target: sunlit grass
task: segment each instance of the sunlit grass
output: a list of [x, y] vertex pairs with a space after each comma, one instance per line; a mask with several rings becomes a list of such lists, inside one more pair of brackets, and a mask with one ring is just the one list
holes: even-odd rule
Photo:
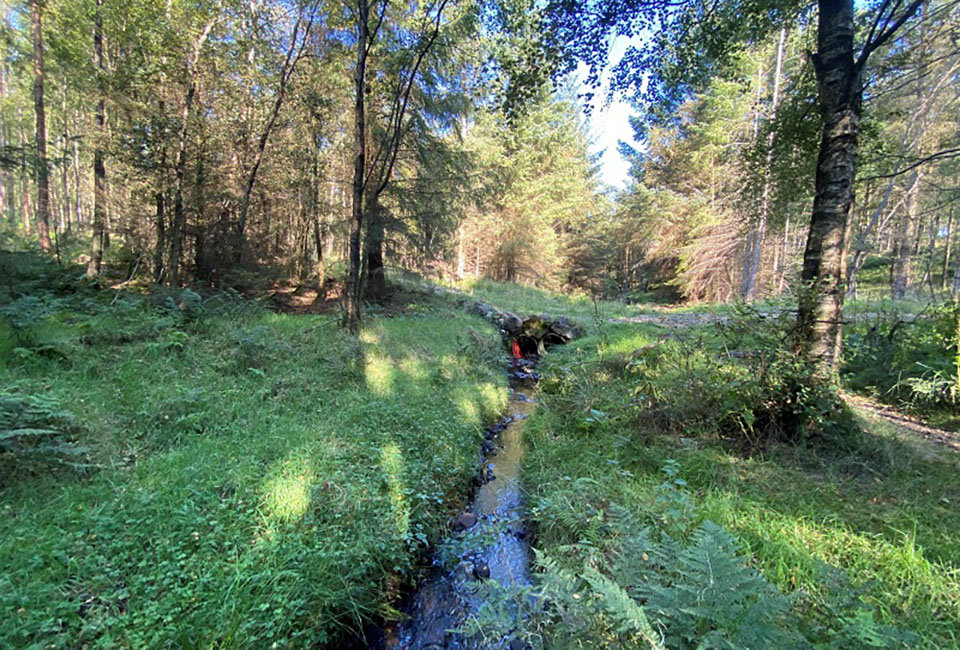
[[[529, 445], [524, 476], [539, 534], [534, 544], [549, 555], [563, 557], [568, 548], [595, 548], [598, 557], [617, 551], [603, 532], [604, 513], [613, 503], [650, 515], [645, 524], [659, 526], [656, 501], [665, 461], [678, 460], [695, 502], [698, 518], [709, 518], [736, 535], [752, 562], [782, 591], [797, 595], [807, 614], [832, 625], [825, 602], [847, 597], [867, 603], [881, 620], [918, 633], [922, 640], [919, 646], [930, 650], [959, 647], [960, 616], [960, 486], [955, 478], [960, 467], [960, 454], [919, 440], [904, 441], [902, 434], [874, 420], [864, 419], [865, 435], [854, 451], [778, 446], [747, 459], [735, 450], [690, 430], [681, 438], [648, 428], [634, 401], [633, 375], [622, 370], [632, 351], [655, 342], [662, 332], [650, 325], [620, 325], [606, 329], [606, 346], [596, 337], [580, 341], [547, 356], [540, 367], [545, 376], [540, 402], [525, 429]], [[827, 565], [842, 570], [847, 586], [832, 585]]]
[[0, 501], [0, 646], [15, 648], [78, 647], [270, 647], [275, 640], [291, 647], [329, 646], [389, 602], [388, 575], [413, 576], [417, 549], [436, 538], [476, 470], [483, 426], [495, 418], [506, 403], [505, 379], [489, 358], [499, 355], [499, 337], [490, 326], [442, 302], [424, 296], [428, 311], [408, 318], [367, 319], [359, 341], [343, 334], [329, 316], [281, 316], [244, 303], [190, 322], [143, 301], [123, 296], [111, 307], [113, 294], [82, 296], [61, 306], [56, 328], [44, 321], [21, 346], [52, 346], [51, 353], [17, 356], [3, 351], [0, 385], [57, 398], [83, 425], [79, 434], [97, 468], [83, 472], [54, 472], [41, 468], [4, 477]]
[[311, 499], [310, 491], [316, 480], [311, 464], [303, 456], [283, 462], [267, 482], [264, 488], [264, 504], [269, 518], [284, 522], [293, 522], [302, 518], [310, 505]]

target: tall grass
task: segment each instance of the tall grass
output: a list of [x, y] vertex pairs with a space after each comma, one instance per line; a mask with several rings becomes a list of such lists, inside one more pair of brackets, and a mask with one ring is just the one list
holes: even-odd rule
[[[0, 648], [142, 647], [237, 648], [302, 647], [329, 644], [389, 608], [396, 582], [413, 575], [418, 555], [440, 532], [475, 471], [483, 425], [505, 406], [506, 388], [493, 363], [499, 353], [496, 333], [482, 322], [428, 301], [416, 316], [368, 321], [358, 340], [342, 334], [330, 316], [282, 316], [234, 299], [206, 299], [202, 313], [189, 318], [180, 307], [125, 295], [111, 305], [112, 294], [31, 294], [47, 306], [8, 328], [0, 381], [9, 390], [53, 398], [80, 423], [79, 441], [90, 449], [87, 470], [62, 470], [5, 457], [0, 472]], [[14, 312], [28, 308], [12, 290], [5, 305]]]
[[[681, 419], [667, 428], [646, 413], [630, 366], [634, 351], [657, 341], [666, 333], [648, 325], [621, 325], [608, 329], [606, 345], [598, 337], [578, 341], [548, 356], [541, 365], [544, 378], [538, 407], [525, 428], [530, 446], [524, 478], [538, 532], [534, 545], [575, 572], [619, 552], [617, 536], [609, 536], [611, 511], [624, 507], [637, 515], [639, 524], [672, 531], [671, 519], [658, 501], [664, 464], [675, 460], [695, 506], [697, 521], [709, 519], [733, 533], [754, 566], [782, 591], [794, 595], [796, 612], [809, 643], [816, 647], [861, 648], [869, 637], [859, 626], [893, 625], [918, 636], [911, 647], [958, 648], [960, 623], [960, 489], [955, 479], [960, 460], [958, 453], [903, 438], [897, 430], [869, 419], [860, 419], [864, 431], [843, 447], [775, 444], [751, 457]], [[704, 335], [701, 343], [719, 353], [718, 336]], [[666, 399], [683, 385], [662, 386]], [[706, 386], [699, 390], [729, 390]]]

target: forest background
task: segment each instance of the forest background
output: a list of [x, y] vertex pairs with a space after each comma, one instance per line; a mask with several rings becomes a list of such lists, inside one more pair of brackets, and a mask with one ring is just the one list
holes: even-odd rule
[[[360, 255], [357, 285], [373, 301], [386, 297], [385, 272], [411, 270], [441, 278], [485, 278], [643, 299], [711, 301], [773, 297], [796, 290], [810, 218], [820, 127], [813, 63], [816, 31], [808, 15], [731, 47], [709, 73], [666, 94], [650, 93], [638, 51], [631, 47], [613, 72], [613, 86], [633, 97], [640, 116], [631, 119], [640, 149], [622, 148], [632, 165], [630, 186], [619, 192], [601, 184], [574, 81], [561, 81], [570, 61], [544, 38], [550, 15], [521, 3], [370, 4], [368, 15], [320, 2], [46, 2], [8, 5], [4, 12], [0, 85], [3, 236], [36, 243], [62, 260], [85, 260], [89, 277], [100, 276], [104, 254], [120, 279], [175, 285], [190, 282], [247, 289], [256, 277], [312, 284], [325, 300], [345, 293], [352, 236]], [[873, 53], [864, 72], [864, 103], [858, 175], [847, 243], [847, 293], [863, 295], [863, 273], [874, 280], [870, 288], [898, 300], [912, 293], [940, 297], [954, 293], [957, 148], [957, 14], [954, 2], [926, 2], [903, 28]], [[358, 24], [368, 25], [363, 56], [364, 161], [357, 173]], [[866, 26], [875, 16], [867, 6], [856, 18]], [[354, 208], [364, 213], [358, 229]]]

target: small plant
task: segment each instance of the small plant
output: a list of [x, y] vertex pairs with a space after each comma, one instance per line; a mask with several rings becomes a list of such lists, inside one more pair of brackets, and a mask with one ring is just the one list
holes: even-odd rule
[[86, 453], [86, 448], [76, 446], [69, 441], [69, 436], [77, 429], [73, 415], [61, 409], [57, 400], [35, 395], [26, 395], [2, 391], [0, 397], [0, 458], [7, 454], [18, 460], [29, 459], [66, 463], [68, 458], [75, 458]]
[[874, 320], [851, 327], [845, 339], [845, 359], [842, 375], [846, 384], [855, 391], [868, 393], [886, 402], [915, 413], [955, 412], [958, 401], [958, 385], [960, 375], [960, 306], [951, 302], [928, 310], [915, 316], [905, 315], [897, 311], [882, 313]]

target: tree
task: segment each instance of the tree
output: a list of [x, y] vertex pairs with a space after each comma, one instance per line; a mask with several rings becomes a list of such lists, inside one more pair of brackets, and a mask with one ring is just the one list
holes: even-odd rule
[[49, 173], [47, 154], [47, 138], [46, 115], [44, 99], [44, 80], [45, 76], [44, 63], [43, 28], [43, 0], [31, 0], [31, 24], [33, 40], [33, 87], [36, 124], [35, 134], [36, 152], [36, 171], [37, 193], [36, 218], [38, 233], [41, 247], [46, 251], [50, 251], [52, 247], [49, 222], [49, 206], [50, 202]]
[[[918, 11], [923, 1], [882, 0], [871, 7], [867, 34], [858, 53], [855, 47], [855, 16], [853, 0], [817, 0], [817, 51], [811, 55], [816, 75], [821, 128], [814, 201], [802, 272], [805, 288], [801, 291], [794, 348], [828, 372], [835, 370], [841, 343], [846, 233], [852, 207], [862, 108], [862, 74], [872, 52], [887, 42]], [[568, 53], [568, 62], [579, 58], [587, 62], [596, 80], [606, 60], [606, 40], [611, 31], [632, 36], [651, 29], [655, 32], [645, 46], [629, 50], [614, 72], [617, 85], [639, 91], [643, 83], [642, 70], [652, 72], [646, 82], [646, 96], [652, 105], [652, 120], [669, 120], [670, 110], [724, 68], [738, 48], [802, 17], [807, 5], [787, 0], [741, 0], [717, 4], [693, 0], [679, 2], [628, 0], [581, 5], [570, 0], [557, 0], [546, 7], [551, 20], [550, 44]]]
[[[353, 73], [354, 81], [354, 164], [352, 188], [352, 216], [350, 228], [349, 264], [345, 295], [344, 325], [349, 332], [356, 333], [360, 324], [362, 291], [361, 272], [361, 242], [365, 218], [376, 213], [380, 196], [389, 184], [396, 163], [411, 96], [421, 65], [439, 36], [448, 0], [439, 0], [435, 3], [412, 5], [410, 23], [414, 41], [409, 51], [410, 63], [396, 76], [395, 91], [372, 158], [367, 155], [368, 124], [366, 109], [368, 64], [369, 56], [388, 17], [389, 0], [359, 0], [353, 17], [356, 28], [356, 60]], [[382, 235], [375, 235], [370, 239], [373, 246], [382, 246]], [[373, 270], [376, 277], [382, 275], [382, 253], [379, 258], [379, 270]], [[383, 228], [381, 223], [368, 223], [367, 227]], [[380, 277], [373, 279], [379, 286]]]
[[105, 125], [105, 68], [103, 46], [103, 18], [102, 14], [103, 0], [97, 0], [94, 18], [93, 51], [97, 82], [97, 103], [95, 116], [96, 128], [96, 138], [93, 167], [94, 171], [94, 201], [90, 259], [86, 271], [87, 277], [97, 277], [100, 273], [104, 246], [106, 213], [106, 173], [104, 159]]

